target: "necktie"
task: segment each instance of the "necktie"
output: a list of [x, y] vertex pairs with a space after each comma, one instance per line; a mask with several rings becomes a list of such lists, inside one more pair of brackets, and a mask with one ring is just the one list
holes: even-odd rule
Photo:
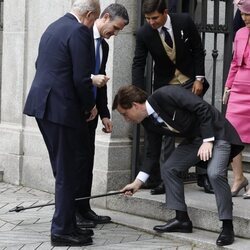
[[149, 117], [153, 122], [155, 125], [162, 125], [163, 123], [164, 122], [159, 122], [157, 118], [157, 115], [151, 114]]
[[[94, 73], [95, 75], [99, 74], [100, 66], [100, 51], [101, 39], [102, 41], [101, 37], [97, 38], [96, 37], [96, 42], [95, 57], [95, 68]], [[96, 97], [97, 91], [96, 86], [93, 86], [93, 88], [95, 99]]]
[[99, 37], [100, 38], [96, 38], [96, 43], [95, 58], [95, 72], [93, 73], [97, 74], [99, 73], [100, 67], [100, 52], [101, 38]]
[[164, 39], [168, 46], [172, 48], [173, 48], [173, 42], [171, 37], [166, 27], [163, 26], [162, 29], [163, 33], [164, 31], [165, 38], [166, 39]]

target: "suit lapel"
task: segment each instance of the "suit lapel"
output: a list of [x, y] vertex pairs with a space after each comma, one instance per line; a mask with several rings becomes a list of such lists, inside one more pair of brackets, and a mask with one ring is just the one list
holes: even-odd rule
[[102, 59], [100, 71], [103, 75], [105, 72], [105, 66], [107, 61], [108, 55], [108, 46], [107, 42], [103, 39], [101, 44], [102, 48]]
[[178, 61], [178, 56], [181, 55], [182, 55], [183, 48], [183, 44], [182, 39], [183, 41], [184, 35], [183, 26], [179, 24], [178, 19], [179, 18], [181, 18], [174, 15], [170, 15], [172, 26], [173, 33], [174, 37], [176, 54], [176, 61]]
[[150, 35], [150, 39], [152, 44], [153, 49], [156, 50], [160, 50], [160, 53], [165, 55], [167, 60], [168, 60], [169, 65], [170, 64], [174, 64], [173, 63], [168, 56], [162, 43], [161, 37], [160, 36], [158, 30], [153, 29], [149, 24], [146, 24], [148, 27]]
[[[173, 110], [173, 112], [169, 113], [164, 112], [158, 105], [156, 101], [150, 96], [148, 100], [149, 103], [157, 114], [159, 116], [169, 125], [173, 128], [179, 131], [181, 129], [176, 122], [175, 119], [176, 110]], [[164, 104], [168, 106], [168, 104], [166, 103]]]

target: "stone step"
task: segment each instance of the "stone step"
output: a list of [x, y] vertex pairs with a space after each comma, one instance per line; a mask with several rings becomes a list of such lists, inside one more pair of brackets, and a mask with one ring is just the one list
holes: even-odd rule
[[3, 182], [3, 177], [4, 171], [0, 169], [0, 182]]
[[[109, 196], [107, 199], [107, 208], [113, 210], [155, 220], [158, 220], [164, 223], [175, 216], [175, 212], [166, 208], [165, 205], [165, 195], [150, 195], [150, 190], [141, 190], [131, 197], [118, 196]], [[208, 231], [220, 233], [221, 223], [218, 219], [217, 209], [214, 194], [208, 194], [204, 192], [202, 188], [198, 187], [194, 182], [193, 184], [185, 184], [185, 196], [189, 215], [195, 228], [197, 228]], [[243, 189], [238, 196], [233, 198], [234, 208], [234, 224], [235, 234], [239, 237], [250, 239], [250, 200], [244, 200], [241, 195], [244, 191]], [[232, 178], [231, 170], [229, 176], [230, 184], [232, 179]], [[250, 174], [246, 174], [246, 177], [250, 180]]]
[[[218, 237], [218, 233], [202, 230], [194, 227], [193, 233], [165, 233], [161, 234], [154, 231], [153, 228], [156, 225], [162, 224], [162, 220], [156, 220], [130, 214], [109, 210], [105, 210], [98, 208], [93, 208], [98, 214], [107, 215], [111, 217], [113, 222], [133, 228], [138, 229], [159, 236], [169, 239], [173, 239], [173, 240], [192, 243], [193, 249], [199, 248], [208, 249], [222, 249], [222, 248], [217, 247], [215, 242]], [[250, 250], [250, 239], [238, 238], [240, 237], [235, 237], [235, 241], [232, 245], [223, 247], [223, 249], [234, 250]]]

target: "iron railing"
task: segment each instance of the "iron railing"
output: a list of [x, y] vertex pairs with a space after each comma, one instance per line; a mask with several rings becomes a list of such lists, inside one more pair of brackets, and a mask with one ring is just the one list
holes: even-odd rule
[[[232, 1], [214, 0], [189, 0], [189, 13], [193, 19], [201, 35], [202, 42], [206, 53], [206, 58], [210, 55], [212, 59], [212, 73], [206, 75], [210, 84], [210, 100], [207, 100], [213, 105], [222, 110], [221, 98], [223, 91], [225, 82], [229, 69], [232, 56], [233, 23], [233, 17], [234, 9]], [[143, 133], [143, 130], [140, 125], [134, 125], [133, 130], [132, 159], [132, 180], [134, 179], [138, 171], [140, 163], [145, 156], [144, 143], [146, 142], [145, 138], [146, 134]], [[149, 55], [147, 62], [145, 73], [145, 78], [146, 90], [151, 94], [153, 86], [152, 80], [153, 78], [153, 64], [152, 59]], [[184, 0], [178, 0], [176, 8], [176, 12], [182, 12]], [[138, 21], [138, 29], [144, 22], [144, 17], [140, 14], [139, 14]], [[137, 5], [138, 11], [136, 13], [141, 13], [142, 0], [138, 0]], [[221, 35], [224, 36], [222, 49], [218, 47], [218, 42], [221, 46]], [[223, 55], [222, 64], [218, 62], [219, 55]], [[222, 72], [218, 72], [218, 68], [222, 68]], [[207, 45], [212, 45], [212, 48], [207, 48]], [[212, 43], [209, 36], [213, 37]], [[166, 0], [167, 3], [174, 0]]]

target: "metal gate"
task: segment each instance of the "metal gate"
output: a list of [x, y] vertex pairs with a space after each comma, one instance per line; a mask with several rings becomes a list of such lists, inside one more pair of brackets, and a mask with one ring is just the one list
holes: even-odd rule
[[[204, 97], [208, 102], [215, 106], [223, 112], [223, 108], [221, 100], [225, 82], [230, 65], [232, 56], [233, 24], [234, 7], [232, 3], [234, 1], [216, 0], [190, 0], [188, 7], [185, 0], [177, 0], [177, 5], [174, 11], [178, 12], [187, 11], [187, 7], [189, 12], [195, 23], [200, 33], [204, 47], [206, 56], [205, 62], [206, 72], [206, 77], [210, 84], [208, 95]], [[143, 131], [140, 125], [134, 125], [133, 130], [132, 161], [132, 180], [134, 179], [138, 171], [138, 167], [143, 158], [145, 153], [144, 146], [144, 142], [145, 140]], [[152, 77], [153, 73], [152, 60], [149, 55], [147, 62], [145, 73], [146, 90], [150, 93], [152, 90]], [[140, 14], [138, 21], [138, 29], [144, 22], [144, 17]], [[141, 12], [142, 0], [137, 0], [138, 5], [137, 6], [138, 9], [137, 14]], [[167, 4], [174, 1], [176, 0], [166, 0]], [[184, 9], [184, 2], [186, 10]]]

